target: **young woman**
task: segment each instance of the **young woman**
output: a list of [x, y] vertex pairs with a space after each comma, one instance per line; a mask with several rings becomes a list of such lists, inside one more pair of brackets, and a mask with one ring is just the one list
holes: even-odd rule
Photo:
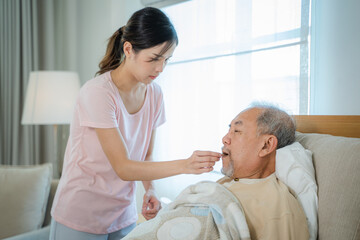
[[109, 41], [105, 56], [99, 64], [98, 76], [88, 81], [81, 89], [76, 105], [65, 155], [63, 171], [53, 204], [52, 213], [51, 239], [120, 239], [134, 228], [137, 217], [135, 198], [135, 180], [143, 181], [145, 192], [142, 213], [147, 220], [155, 217], [160, 208], [160, 203], [155, 196], [151, 180], [182, 174], [198, 174], [211, 171], [221, 155], [211, 151], [195, 151], [188, 159], [160, 162], [151, 162], [156, 128], [165, 122], [163, 97], [160, 87], [153, 81], [163, 70], [168, 60], [172, 55], [178, 42], [176, 31], [166, 15], [157, 8], [144, 8], [134, 13], [127, 23], [112, 35]]

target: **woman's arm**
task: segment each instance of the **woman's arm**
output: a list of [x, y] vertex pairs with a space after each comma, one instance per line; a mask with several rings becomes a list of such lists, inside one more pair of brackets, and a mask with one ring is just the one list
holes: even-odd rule
[[[153, 183], [153, 181], [142, 181], [145, 191], [145, 193], [143, 197], [142, 214], [146, 220], [152, 219], [156, 216], [158, 212], [161, 208], [161, 204], [159, 200], [156, 195]], [[145, 161], [152, 161], [152, 155], [154, 147], [156, 132], [156, 130], [153, 130], [152, 133], [148, 150], [145, 159]]]
[[[149, 146], [148, 149], [145, 159], [145, 161], [151, 162], [153, 160], [152, 156], [154, 147], [156, 132], [156, 130], [153, 130], [152, 133]], [[142, 181], [145, 191], [145, 192], [149, 191], [147, 190], [154, 191], [153, 181]]]
[[126, 181], [146, 181], [158, 179], [181, 174], [198, 174], [212, 171], [215, 163], [221, 157], [220, 153], [208, 151], [196, 151], [187, 159], [183, 159], [174, 161], [156, 162], [142, 162], [129, 159], [129, 155], [122, 136], [118, 128], [111, 128], [105, 129], [96, 128], [97, 135], [103, 149], [114, 170], [120, 178]]

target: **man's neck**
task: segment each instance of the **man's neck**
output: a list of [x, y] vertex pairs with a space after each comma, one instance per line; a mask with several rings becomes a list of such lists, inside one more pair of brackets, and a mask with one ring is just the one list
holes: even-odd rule
[[260, 179], [265, 178], [269, 176], [275, 172], [275, 166], [276, 158], [275, 160], [276, 155], [274, 154], [270, 154], [265, 157], [261, 158], [261, 161], [262, 163], [257, 170], [252, 173], [251, 175], [247, 176], [238, 176], [235, 171], [232, 177], [234, 179], [246, 178], [247, 179]]

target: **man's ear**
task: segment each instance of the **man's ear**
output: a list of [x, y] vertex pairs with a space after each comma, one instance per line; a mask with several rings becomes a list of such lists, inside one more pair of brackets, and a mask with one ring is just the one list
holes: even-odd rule
[[268, 135], [264, 136], [264, 144], [262, 149], [260, 150], [259, 155], [260, 157], [264, 157], [269, 154], [275, 151], [276, 151], [278, 142], [277, 138], [273, 135]]
[[123, 51], [126, 57], [127, 58], [131, 58], [129, 57], [133, 54], [133, 50], [132, 45], [130, 42], [126, 41], [125, 41], [123, 45]]

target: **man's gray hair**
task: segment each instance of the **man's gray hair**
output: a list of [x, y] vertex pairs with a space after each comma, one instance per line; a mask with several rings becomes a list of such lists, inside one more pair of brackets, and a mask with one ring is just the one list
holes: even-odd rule
[[278, 149], [291, 144], [295, 141], [295, 135], [296, 127], [295, 122], [291, 116], [284, 111], [274, 105], [267, 103], [252, 103], [249, 108], [258, 108], [263, 110], [259, 115], [257, 119], [257, 132], [258, 136], [265, 134], [270, 134], [275, 136], [278, 140], [277, 149]]

